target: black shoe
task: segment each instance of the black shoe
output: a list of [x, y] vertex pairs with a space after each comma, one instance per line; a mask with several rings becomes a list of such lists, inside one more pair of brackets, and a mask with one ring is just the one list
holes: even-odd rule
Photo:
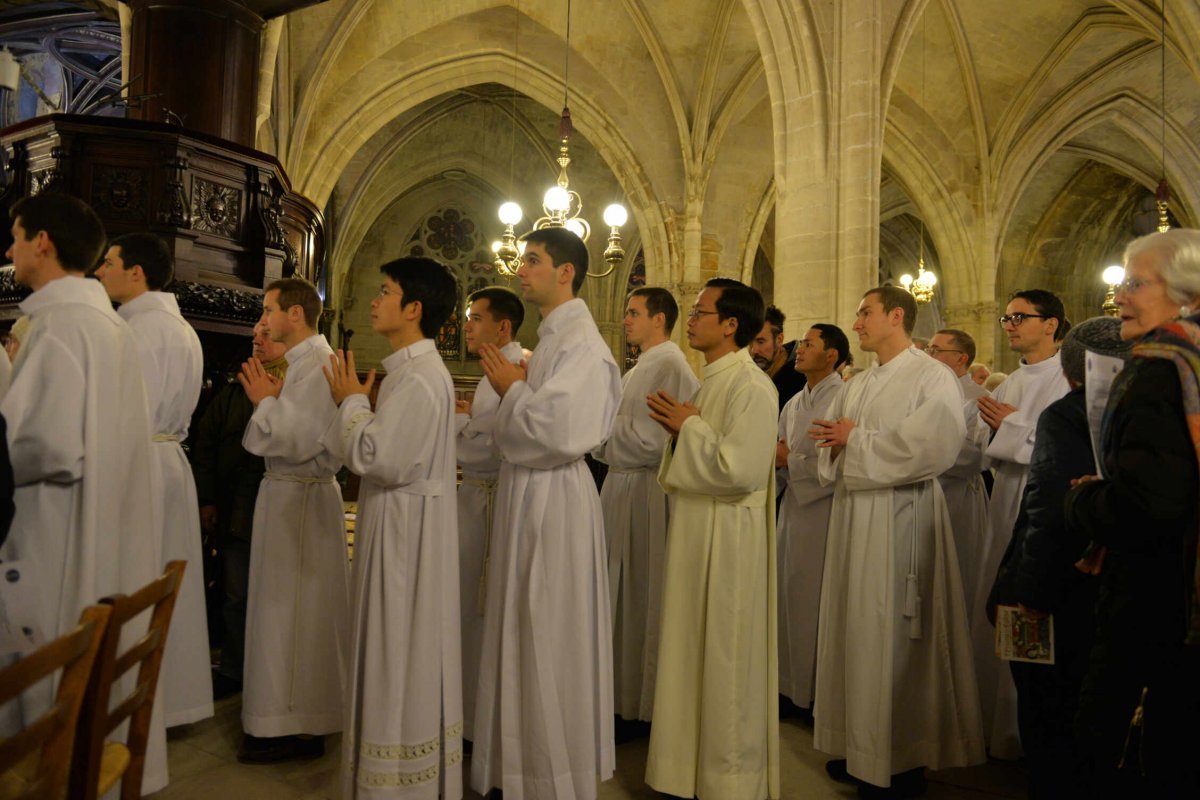
[[830, 778], [838, 782], [852, 785], [861, 783], [858, 779], [852, 776], [847, 772], [847, 759], [835, 759], [826, 762], [825, 767], [827, 773]]
[[324, 741], [322, 736], [308, 737], [291, 736], [273, 737], [255, 737], [247, 734], [244, 738], [242, 746], [238, 754], [238, 762], [249, 764], [263, 764], [276, 763], [293, 760], [312, 760], [324, 756]]
[[617, 745], [632, 741], [650, 737], [651, 723], [640, 720], [626, 720], [618, 715], [614, 719], [614, 740]]
[[905, 800], [922, 796], [928, 791], [928, 783], [924, 773], [924, 767], [892, 775], [891, 786], [886, 788], [863, 782], [859, 783], [858, 796], [864, 800]]
[[218, 701], [242, 692], [242, 682], [229, 677], [214, 670], [212, 673], [212, 683], [213, 697], [214, 701]]

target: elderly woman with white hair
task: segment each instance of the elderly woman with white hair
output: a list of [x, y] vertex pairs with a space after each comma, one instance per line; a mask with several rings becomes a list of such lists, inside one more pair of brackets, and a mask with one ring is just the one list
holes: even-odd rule
[[1200, 566], [1197, 562], [1197, 509], [1200, 438], [1200, 231], [1176, 229], [1132, 241], [1125, 253], [1126, 278], [1116, 291], [1122, 338], [1134, 342], [1132, 359], [1113, 384], [1101, 431], [1101, 476], [1083, 476], [1065, 499], [1066, 525], [1088, 535], [1093, 545], [1078, 566], [1100, 576], [1096, 615], [1096, 636], [1080, 698], [1075, 730], [1092, 786], [1081, 788], [1080, 797], [1200, 797]]

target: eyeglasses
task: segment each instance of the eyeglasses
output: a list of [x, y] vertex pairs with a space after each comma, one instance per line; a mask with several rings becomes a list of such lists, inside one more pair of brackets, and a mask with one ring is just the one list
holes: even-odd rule
[[942, 353], [964, 353], [965, 351], [954, 349], [941, 348], [931, 345], [925, 348], [926, 353], [932, 356], [936, 356]]
[[999, 323], [1003, 326], [1007, 325], [1011, 323], [1014, 327], [1018, 327], [1022, 325], [1025, 320], [1029, 318], [1048, 319], [1053, 318], [1052, 316], [1039, 314], [1029, 314], [1018, 312], [1016, 313], [1003, 315], [998, 318]]
[[688, 319], [696, 319], [703, 315], [717, 314], [720, 312], [714, 311], [703, 310], [693, 306], [687, 313]]
[[1127, 278], [1114, 287], [1114, 293], [1121, 293], [1130, 294], [1135, 293], [1148, 284], [1160, 282], [1158, 279], [1147, 279]]

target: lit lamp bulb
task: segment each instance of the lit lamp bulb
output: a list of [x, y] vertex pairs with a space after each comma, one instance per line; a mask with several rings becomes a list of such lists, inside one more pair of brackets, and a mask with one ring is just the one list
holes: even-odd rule
[[573, 233], [581, 239], [586, 239], [587, 231], [586, 223], [578, 217], [574, 217], [565, 221], [564, 227]]
[[607, 270], [602, 274], [595, 277], [601, 277], [612, 273], [617, 266], [624, 260], [625, 256], [619, 228], [628, 221], [628, 212], [622, 205], [614, 203], [606, 207], [603, 213], [603, 220], [610, 228], [606, 249], [604, 253], [604, 258], [608, 266]]
[[1108, 287], [1101, 311], [1107, 316], [1115, 317], [1119, 316], [1119, 308], [1115, 301], [1115, 294], [1117, 286], [1123, 282], [1125, 277], [1125, 269], [1117, 264], [1106, 268], [1102, 273], [1102, 280]]
[[543, 204], [547, 212], [564, 214], [569, 210], [570, 204], [570, 196], [567, 190], [557, 185], [550, 188], [544, 195]]
[[911, 291], [911, 286], [913, 282], [913, 278], [910, 274], [906, 273], [901, 275], [899, 280], [906, 290]]
[[627, 210], [621, 204], [611, 204], [603, 211], [603, 221], [611, 228], [618, 228], [622, 226], [627, 222], [628, 216]]
[[502, 245], [501, 241], [496, 240], [491, 243], [491, 249], [493, 253], [498, 253]]
[[520, 222], [523, 217], [523, 211], [517, 203], [509, 201], [501, 205], [499, 209], [499, 218], [502, 223], [509, 226], [514, 226]]
[[924, 277], [924, 282], [930, 287], [936, 286], [938, 280], [936, 276], [933, 272], [927, 271], [923, 273]]

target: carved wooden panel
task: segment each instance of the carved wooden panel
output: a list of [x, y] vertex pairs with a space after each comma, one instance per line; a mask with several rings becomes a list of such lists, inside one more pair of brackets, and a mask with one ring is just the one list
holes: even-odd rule
[[147, 176], [143, 170], [109, 166], [95, 166], [93, 173], [90, 202], [98, 215], [105, 219], [120, 219], [135, 222], [144, 221], [147, 215]]
[[192, 227], [196, 230], [220, 235], [236, 239], [239, 235], [242, 203], [242, 192], [238, 189], [195, 177], [192, 186], [192, 203], [191, 207]]

